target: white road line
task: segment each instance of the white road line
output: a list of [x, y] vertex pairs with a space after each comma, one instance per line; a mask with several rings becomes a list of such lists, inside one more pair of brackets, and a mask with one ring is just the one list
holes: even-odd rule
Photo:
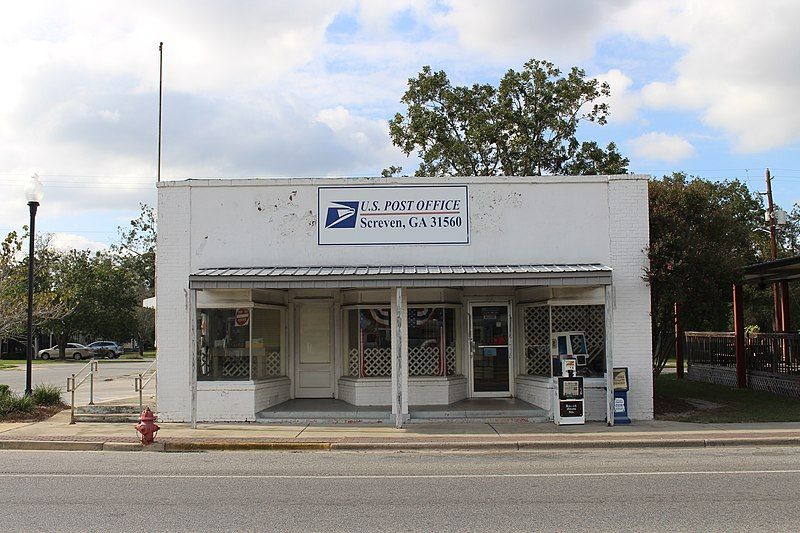
[[737, 475], [787, 474], [800, 474], [800, 469], [789, 469], [785, 470], [751, 470], [729, 471], [661, 471], [639, 472], [593, 472], [535, 473], [487, 474], [395, 475], [290, 475], [268, 474], [155, 474], [125, 474], [111, 473], [107, 474], [65, 473], [0, 473], [0, 478], [94, 478], [149, 479], [281, 479], [324, 480], [393, 479], [471, 479], [514, 478], [569, 478], [594, 477], [674, 476]]

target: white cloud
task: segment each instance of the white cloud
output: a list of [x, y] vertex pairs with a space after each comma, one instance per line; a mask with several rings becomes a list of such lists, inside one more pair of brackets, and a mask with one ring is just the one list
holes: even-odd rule
[[767, 3], [744, 0], [718, 0], [701, 2], [673, 2], [670, 10], [659, 11], [657, 22], [644, 9], [630, 23], [631, 27], [649, 28], [649, 32], [668, 39], [675, 46], [686, 51], [674, 66], [673, 79], [653, 81], [642, 90], [645, 105], [663, 109], [678, 108], [699, 111], [705, 123], [724, 132], [740, 152], [757, 152], [787, 145], [800, 139], [800, 108], [796, 104], [800, 73], [794, 66], [800, 63], [800, 35], [789, 21], [800, 19], [800, 2], [780, 0]]
[[695, 151], [694, 147], [685, 139], [679, 136], [658, 132], [650, 132], [629, 141], [629, 145], [635, 155], [653, 161], [662, 161], [672, 163], [685, 159], [694, 155]]
[[[756, 0], [667, 0], [659, 2], [649, 0], [609, 1], [578, 0], [567, 3], [547, 0], [517, 1], [451, 0], [448, 11], [438, 18], [441, 27], [454, 30], [462, 46], [475, 52], [479, 61], [514, 64], [531, 57], [550, 58], [561, 64], [584, 64], [594, 56], [598, 43], [607, 38], [627, 37], [639, 42], [666, 43], [681, 55], [672, 68], [656, 75], [641, 91], [641, 104], [652, 108], [696, 111], [704, 123], [724, 133], [738, 152], [759, 152], [788, 145], [800, 139], [800, 106], [795, 105], [800, 78], [800, 35], [791, 21], [800, 20], [800, 2], [793, 0], [775, 0], [767, 3]], [[617, 112], [612, 120], [628, 120], [640, 99], [632, 92], [624, 105], [614, 101]]]
[[612, 69], [607, 72], [596, 77], [599, 81], [608, 83], [611, 89], [611, 96], [607, 101], [610, 107], [609, 122], [619, 123], [632, 121], [636, 116], [637, 112], [641, 102], [639, 94], [630, 90], [633, 80], [618, 69]]
[[67, 251], [72, 249], [81, 250], [88, 250], [93, 253], [100, 251], [104, 251], [108, 249], [108, 245], [102, 242], [90, 240], [85, 236], [67, 233], [58, 232], [51, 235], [51, 244], [55, 249]]
[[515, 61], [538, 57], [570, 62], [585, 60], [592, 56], [598, 39], [616, 28], [615, 20], [631, 1], [599, 2], [595, 0], [575, 0], [568, 3], [540, 0], [521, 1], [513, 0], [454, 0], [449, 2], [449, 11], [441, 17], [441, 23], [452, 27], [456, 30], [460, 44], [470, 49], [490, 54], [492, 58], [506, 62], [512, 57]]
[[[326, 27], [343, 6], [351, 10], [353, 2], [310, 1], [287, 3], [240, 2], [225, 5], [214, 2], [138, 2], [135, 9], [120, 9], [105, 2], [32, 2], [0, 5], [0, 57], [5, 73], [0, 95], [0, 228], [17, 228], [27, 221], [27, 207], [16, 200], [33, 166], [42, 174], [47, 192], [37, 222], [43, 231], [69, 229], [77, 224], [90, 227], [89, 214], [111, 227], [132, 217], [139, 202], [154, 203], [155, 191], [148, 177], [155, 177], [158, 67], [157, 42], [165, 40], [165, 69], [163, 175], [167, 177], [376, 173], [402, 158], [389, 141], [385, 118], [364, 118], [351, 107], [389, 98], [388, 64], [379, 76], [369, 70], [329, 74], [323, 61], [336, 58], [323, 53]], [[374, 46], [370, 65], [381, 64]], [[335, 84], [346, 77], [348, 91]], [[338, 112], [339, 127], [331, 121]]]

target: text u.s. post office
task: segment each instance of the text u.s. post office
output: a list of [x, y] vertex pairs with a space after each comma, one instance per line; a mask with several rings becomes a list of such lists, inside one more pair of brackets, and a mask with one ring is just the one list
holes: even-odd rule
[[558, 420], [558, 379], [566, 368], [581, 378], [585, 420], [614, 420], [613, 367], [629, 369], [628, 414], [632, 420], [652, 418], [650, 294], [642, 275], [647, 265], [648, 227], [647, 177], [636, 175], [616, 176], [530, 177], [261, 179], [164, 181], [159, 185], [157, 267], [158, 406], [162, 420], [241, 421], [330, 417], [401, 424], [407, 421], [507, 416], [531, 420]]

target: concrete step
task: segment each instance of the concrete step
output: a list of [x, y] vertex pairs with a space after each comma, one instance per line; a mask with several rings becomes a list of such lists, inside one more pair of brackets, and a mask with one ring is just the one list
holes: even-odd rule
[[412, 413], [410, 418], [405, 424], [477, 424], [481, 423], [488, 424], [505, 424], [528, 423], [543, 423], [548, 421], [547, 416], [526, 417], [452, 417], [454, 416], [438, 418], [433, 417], [427, 418], [415, 418]]
[[260, 424], [277, 425], [296, 425], [319, 424], [344, 425], [361, 424], [387, 424], [390, 422], [389, 418], [368, 418], [352, 417], [334, 418], [330, 417], [318, 418], [309, 417], [289, 418], [279, 418], [257, 417], [255, 422]]
[[123, 413], [101, 413], [97, 414], [87, 413], [76, 413], [75, 418], [76, 422], [108, 423], [137, 423], [139, 420], [139, 414]]
[[518, 419], [523, 418], [547, 418], [547, 413], [544, 409], [534, 408], [516, 409], [510, 410], [506, 409], [490, 410], [464, 410], [441, 408], [414, 408], [413, 405], [410, 409], [410, 417], [420, 419], [446, 419], [450, 418], [465, 419], [508, 418]]
[[256, 422], [267, 424], [292, 424], [315, 423], [383, 423], [388, 422], [390, 414], [385, 410], [378, 410], [367, 408], [361, 409], [335, 410], [316, 411], [312, 410], [295, 411], [291, 410], [273, 410], [267, 409], [256, 414]]
[[122, 405], [100, 404], [93, 405], [76, 406], [76, 413], [85, 414], [139, 414], [139, 410], [138, 405]]

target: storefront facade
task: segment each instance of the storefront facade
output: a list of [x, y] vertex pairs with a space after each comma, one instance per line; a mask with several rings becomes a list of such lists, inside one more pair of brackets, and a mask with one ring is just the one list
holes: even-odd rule
[[585, 378], [587, 419], [607, 420], [612, 401], [608, 388], [611, 367], [628, 367], [630, 376], [629, 413], [635, 420], [652, 418], [649, 289], [642, 279], [648, 241], [647, 180], [642, 176], [586, 177], [200, 180], [164, 182], [158, 187], [157, 328], [159, 343], [159, 409], [162, 420], [238, 421], [259, 419], [259, 413], [295, 398], [336, 399], [355, 406], [383, 409], [398, 426], [413, 415], [415, 406], [447, 406], [468, 398], [511, 397], [534, 405], [552, 418], [554, 376], [560, 373], [554, 340], [559, 335], [582, 339], [587, 353], [579, 371]]

